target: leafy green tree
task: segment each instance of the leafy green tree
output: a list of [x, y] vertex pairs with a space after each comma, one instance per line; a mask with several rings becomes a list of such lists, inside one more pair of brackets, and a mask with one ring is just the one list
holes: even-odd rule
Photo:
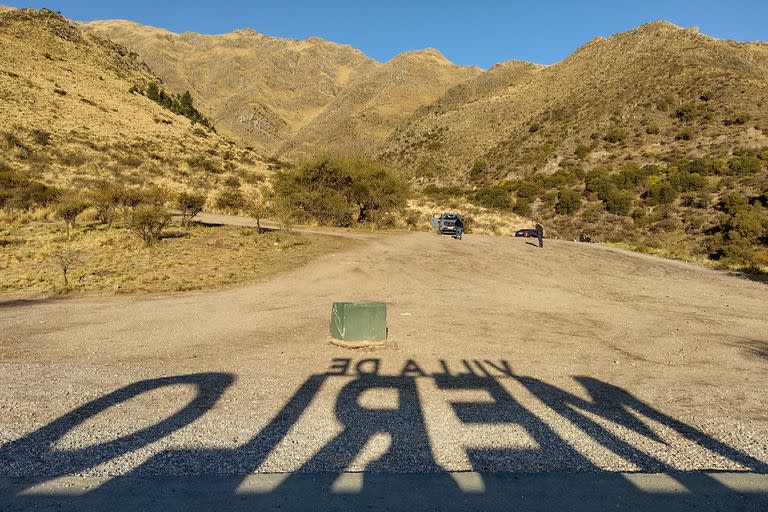
[[182, 225], [188, 229], [195, 216], [201, 212], [206, 202], [206, 196], [201, 194], [190, 194], [182, 191], [177, 198], [176, 205], [182, 216]]
[[353, 220], [359, 222], [376, 221], [379, 216], [403, 208], [410, 193], [407, 181], [383, 164], [360, 159], [320, 157], [303, 163], [296, 168], [277, 173], [273, 181], [274, 199], [277, 205], [292, 210], [300, 218], [316, 220], [322, 224], [346, 224], [350, 222], [350, 213]]
[[565, 215], [571, 215], [580, 209], [582, 202], [581, 194], [578, 192], [568, 188], [564, 188], [559, 191], [557, 202], [555, 205], [555, 210], [558, 214]]
[[124, 202], [126, 192], [124, 186], [112, 184], [103, 184], [97, 187], [91, 193], [90, 198], [96, 211], [96, 218], [104, 225], [111, 226], [117, 217]]
[[625, 216], [629, 214], [632, 204], [633, 196], [631, 192], [618, 189], [614, 184], [611, 184], [605, 191], [602, 198], [607, 211], [614, 214]]
[[55, 212], [57, 217], [64, 221], [66, 225], [68, 238], [71, 237], [71, 230], [75, 227], [77, 217], [89, 207], [89, 203], [75, 196], [64, 198], [56, 207]]

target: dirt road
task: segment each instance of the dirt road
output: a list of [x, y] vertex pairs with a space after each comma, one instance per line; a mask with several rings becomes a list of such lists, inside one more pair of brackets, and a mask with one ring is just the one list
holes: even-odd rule
[[[425, 233], [367, 236], [363, 246], [330, 255], [264, 283], [216, 292], [162, 297], [83, 299], [0, 303], [0, 472], [26, 491], [53, 478], [76, 475], [103, 478], [119, 475], [234, 475], [293, 472], [337, 475], [316, 484], [332, 496], [347, 477], [358, 494], [366, 491], [358, 472], [394, 474], [470, 471], [482, 473], [684, 472], [672, 482], [688, 496], [719, 485], [716, 478], [694, 471], [768, 471], [768, 289], [766, 285], [707, 269], [599, 246], [548, 240], [543, 250], [522, 240], [467, 235], [462, 242]], [[330, 303], [342, 300], [374, 300], [388, 302], [391, 344], [378, 351], [350, 351], [328, 344]], [[737, 494], [749, 504], [766, 503], [768, 481]], [[287, 484], [281, 480], [265, 492], [274, 497]], [[460, 496], [473, 492], [454, 478]]]

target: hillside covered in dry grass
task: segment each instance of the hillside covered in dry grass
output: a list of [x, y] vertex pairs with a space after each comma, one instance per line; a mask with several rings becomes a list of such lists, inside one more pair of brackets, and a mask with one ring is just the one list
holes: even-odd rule
[[382, 64], [351, 47], [334, 43], [315, 37], [299, 40], [272, 37], [247, 29], [219, 35], [188, 33], [180, 34], [123, 20], [92, 21], [82, 25], [85, 30], [103, 35], [135, 51], [174, 90], [190, 90], [195, 98], [219, 125], [265, 153], [299, 157], [323, 150], [368, 151], [382, 142], [396, 126], [420, 106], [435, 100], [450, 87], [481, 72], [477, 67], [458, 67], [434, 50], [409, 52]]
[[[393, 133], [388, 142], [386, 156], [399, 165], [413, 169], [435, 167], [459, 176], [466, 176], [475, 161], [486, 161], [496, 178], [514, 177], [527, 172], [553, 172], [561, 164], [591, 166], [631, 160], [643, 165], [686, 155], [706, 155], [742, 146], [768, 144], [768, 42], [744, 43], [720, 40], [664, 22], [656, 22], [607, 38], [596, 38], [559, 63], [547, 67], [512, 61], [497, 65], [484, 74], [449, 90], [441, 99], [421, 109]], [[426, 139], [436, 144], [419, 144]]]
[[[768, 267], [768, 43], [720, 40], [664, 22], [654, 22], [608, 38], [596, 38], [559, 63], [547, 67], [511, 59], [486, 71], [453, 65], [434, 49], [408, 52], [382, 64], [352, 48], [315, 38], [300, 41], [270, 37], [246, 29], [223, 35], [177, 34], [123, 20], [73, 24], [50, 11], [10, 11], [0, 14], [0, 169], [53, 185], [76, 189], [113, 181], [133, 185], [157, 184], [232, 200], [212, 203], [222, 209], [238, 210], [238, 193], [262, 187], [280, 162], [261, 158], [255, 151], [297, 162], [310, 155], [339, 153], [351, 160], [373, 155], [402, 174], [416, 190], [408, 211], [384, 216], [392, 224], [420, 226], [430, 210], [458, 209], [477, 219], [478, 232], [506, 233], [534, 220], [544, 223], [550, 236], [577, 238], [580, 234], [665, 255], [755, 269]], [[312, 209], [305, 206], [293, 212], [301, 219]], [[319, 185], [312, 181], [306, 190], [292, 190], [299, 196]]]
[[586, 232], [598, 240], [627, 243], [645, 250], [686, 258], [709, 258], [760, 265], [768, 265], [768, 109], [768, 42], [745, 43], [720, 40], [664, 22], [655, 22], [609, 38], [596, 38], [556, 65], [542, 66], [512, 61], [492, 67], [487, 72], [454, 87], [432, 104], [421, 108], [393, 132], [379, 156], [408, 173], [430, 198], [465, 197], [502, 211], [511, 211], [545, 222], [554, 233], [570, 239]]
[[0, 14], [0, 170], [20, 173], [26, 178], [65, 188], [80, 189], [106, 182], [140, 185], [156, 184], [175, 190], [209, 191], [225, 187], [224, 182], [231, 177], [241, 180], [261, 181], [269, 168], [259, 155], [183, 116], [175, 113], [131, 89], [147, 87], [158, 80], [136, 54], [100, 36], [83, 32], [58, 14], [49, 11], [9, 10]]

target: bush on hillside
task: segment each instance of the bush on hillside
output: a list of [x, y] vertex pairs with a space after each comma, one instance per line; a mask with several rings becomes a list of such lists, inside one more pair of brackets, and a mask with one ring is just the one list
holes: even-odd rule
[[15, 172], [9, 170], [5, 171], [0, 171], [0, 208], [7, 210], [29, 210], [33, 208], [47, 206], [55, 202], [59, 198], [60, 193], [57, 189], [36, 181], [30, 180]]
[[61, 200], [56, 206], [55, 212], [57, 217], [64, 221], [66, 225], [67, 233], [68, 237], [71, 236], [71, 230], [75, 227], [77, 217], [91, 205], [84, 200], [75, 196], [69, 196]]
[[581, 206], [582, 201], [581, 194], [571, 189], [564, 188], [559, 191], [557, 202], [555, 205], [555, 210], [558, 214], [565, 215], [570, 215], [578, 211]]
[[138, 92], [172, 112], [188, 118], [193, 124], [198, 123], [212, 131], [216, 131], [210, 120], [195, 108], [191, 95], [188, 90], [182, 94], [175, 96], [167, 92], [154, 82], [150, 82], [145, 92], [134, 86], [128, 91], [132, 93]]
[[195, 216], [201, 212], [206, 202], [206, 196], [201, 194], [191, 194], [184, 192], [179, 194], [176, 201], [176, 206], [182, 214], [182, 225], [186, 228], [188, 228]]
[[130, 214], [128, 218], [128, 227], [132, 231], [143, 241], [146, 246], [152, 245], [160, 240], [163, 231], [170, 221], [170, 217], [164, 208], [152, 205], [143, 204], [136, 207]]
[[612, 182], [603, 193], [601, 198], [608, 212], [618, 215], [625, 216], [629, 214], [632, 204], [633, 195], [631, 192], [618, 189]]
[[504, 188], [497, 186], [491, 187], [483, 187], [476, 190], [472, 197], [473, 202], [490, 209], [509, 210], [512, 206], [512, 200], [509, 193]]
[[614, 128], [607, 132], [603, 138], [607, 142], [615, 144], [622, 141], [627, 138], [628, 134], [625, 130], [616, 128]]
[[520, 196], [516, 201], [513, 207], [513, 212], [520, 216], [525, 217], [529, 216], [531, 213], [530, 199], [526, 198]]
[[648, 190], [646, 191], [645, 198], [646, 203], [650, 205], [660, 205], [673, 203], [678, 196], [679, 193], [674, 184], [667, 180], [662, 180], [658, 181], [649, 182]]
[[693, 120], [697, 116], [699, 112], [699, 108], [691, 102], [680, 105], [674, 112], [674, 116], [678, 119], [682, 121], [688, 122]]
[[228, 188], [221, 191], [216, 197], [214, 201], [214, 206], [218, 209], [230, 213], [238, 213], [244, 209], [246, 205], [246, 200], [242, 193], [239, 189]]

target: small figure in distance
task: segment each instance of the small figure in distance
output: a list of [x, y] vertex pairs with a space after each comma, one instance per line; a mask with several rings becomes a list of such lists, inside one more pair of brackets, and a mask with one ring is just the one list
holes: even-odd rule
[[464, 224], [462, 219], [461, 216], [458, 216], [455, 222], [455, 230], [454, 239], [461, 240], [464, 228]]
[[538, 239], [540, 249], [541, 248], [543, 248], [544, 228], [540, 223], [537, 223], [535, 227], [536, 234]]

